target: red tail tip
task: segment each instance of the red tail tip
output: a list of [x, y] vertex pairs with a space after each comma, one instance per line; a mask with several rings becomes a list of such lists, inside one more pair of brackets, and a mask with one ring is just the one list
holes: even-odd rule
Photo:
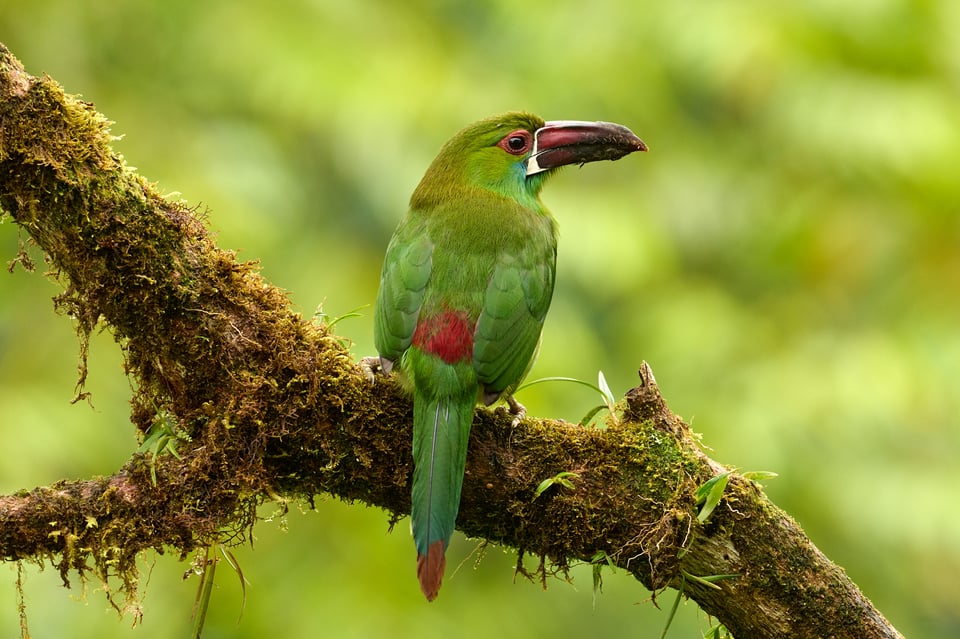
[[440, 539], [430, 545], [426, 556], [418, 554], [417, 573], [421, 588], [428, 601], [434, 601], [439, 591], [446, 565], [443, 543]]

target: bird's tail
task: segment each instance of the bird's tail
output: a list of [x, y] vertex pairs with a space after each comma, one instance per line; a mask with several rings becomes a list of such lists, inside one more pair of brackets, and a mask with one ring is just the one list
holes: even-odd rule
[[469, 433], [476, 401], [476, 393], [457, 396], [429, 397], [414, 390], [414, 438], [413, 442], [414, 472], [412, 494], [412, 530], [418, 554], [417, 572], [423, 594], [431, 601], [437, 596], [445, 568], [445, 551], [452, 535], [459, 507]]

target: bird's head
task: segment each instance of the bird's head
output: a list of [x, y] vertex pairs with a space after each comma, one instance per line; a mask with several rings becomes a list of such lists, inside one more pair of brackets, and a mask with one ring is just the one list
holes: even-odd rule
[[602, 160], [615, 160], [634, 152], [647, 150], [645, 143], [623, 125], [606, 122], [566, 121], [546, 121], [529, 113], [511, 112], [482, 120], [464, 128], [446, 143], [425, 174], [413, 197], [413, 204], [444, 198], [456, 189], [472, 186], [519, 199], [537, 198], [546, 176], [559, 167]]

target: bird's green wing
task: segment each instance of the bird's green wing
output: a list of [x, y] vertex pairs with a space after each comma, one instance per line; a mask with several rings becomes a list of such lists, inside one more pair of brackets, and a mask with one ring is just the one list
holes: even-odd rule
[[544, 319], [550, 304], [554, 284], [555, 248], [548, 245], [542, 253], [525, 251], [517, 255], [501, 254], [495, 266], [484, 296], [483, 307], [476, 325], [474, 347], [474, 367], [483, 386], [487, 403], [491, 403], [504, 391], [508, 392], [518, 384], [528, 371], [536, 352]]
[[416, 326], [419, 313], [432, 272], [433, 245], [422, 224], [408, 218], [397, 230], [388, 247], [383, 266], [375, 313], [374, 328], [375, 347], [382, 358], [394, 362], [398, 360], [410, 345]]

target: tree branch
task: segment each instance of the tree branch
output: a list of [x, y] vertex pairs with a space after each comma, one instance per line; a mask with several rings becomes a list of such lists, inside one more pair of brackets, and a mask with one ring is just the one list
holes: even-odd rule
[[[256, 505], [276, 494], [309, 499], [318, 492], [377, 505], [400, 516], [409, 511], [411, 404], [388, 377], [371, 387], [336, 335], [326, 325], [305, 321], [291, 310], [284, 294], [261, 279], [255, 267], [216, 247], [199, 217], [183, 203], [165, 200], [111, 150], [107, 121], [88, 104], [65, 94], [53, 80], [29, 76], [7, 49], [0, 44], [0, 205], [45, 253], [64, 289], [55, 306], [77, 320], [82, 346], [100, 321], [108, 325], [124, 353], [126, 371], [133, 381], [132, 422], [142, 435], [175, 439], [179, 456], [135, 454], [113, 477], [55, 484], [0, 498], [0, 553], [7, 560], [50, 560], [67, 582], [70, 571], [120, 577], [129, 596], [136, 590], [136, 555], [147, 548], [185, 553], [212, 543], [242, 539], [254, 523]], [[768, 501], [756, 483], [732, 473], [722, 500], [704, 524], [697, 520], [696, 489], [724, 469], [704, 455], [688, 428], [664, 403], [649, 367], [643, 365], [640, 385], [628, 393], [604, 428], [586, 428], [553, 420], [527, 418], [512, 429], [506, 412], [478, 410], [473, 427], [458, 526], [464, 532], [539, 557], [541, 574], [604, 555], [652, 590], [679, 587], [738, 637], [900, 637], [839, 568], [828, 561], [787, 515]], [[557, 485], [536, 496], [538, 483], [564, 470], [576, 472], [573, 490]], [[737, 575], [709, 586], [689, 576]]]

